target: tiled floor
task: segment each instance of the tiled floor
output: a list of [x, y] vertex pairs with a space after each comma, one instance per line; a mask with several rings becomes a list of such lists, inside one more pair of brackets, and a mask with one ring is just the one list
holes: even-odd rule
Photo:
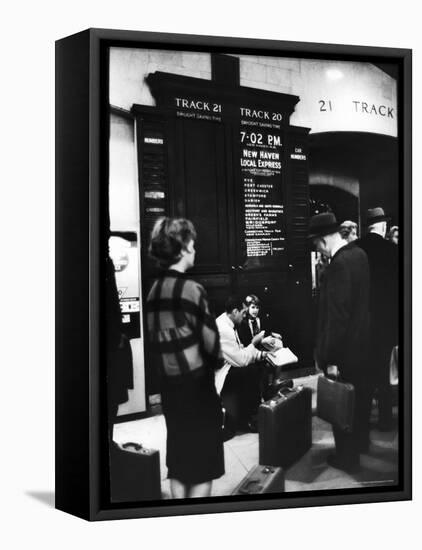
[[[302, 491], [324, 489], [335, 489], [393, 484], [397, 483], [398, 467], [398, 441], [397, 430], [383, 433], [376, 430], [371, 431], [371, 446], [369, 452], [361, 457], [361, 466], [360, 472], [352, 476], [326, 465], [326, 456], [333, 450], [334, 442], [330, 425], [315, 416], [313, 416], [313, 446], [298, 462], [285, 471], [286, 491]], [[213, 482], [212, 496], [229, 495], [250, 469], [258, 463], [258, 434], [246, 433], [238, 435], [224, 444], [226, 474]], [[162, 489], [164, 499], [170, 497], [165, 458], [166, 427], [163, 415], [158, 415], [149, 418], [115, 425], [114, 438], [117, 443], [132, 441], [140, 443], [144, 446], [160, 450]], [[315, 411], [317, 376], [309, 376], [295, 380], [295, 385], [305, 384], [313, 389], [313, 407]]]

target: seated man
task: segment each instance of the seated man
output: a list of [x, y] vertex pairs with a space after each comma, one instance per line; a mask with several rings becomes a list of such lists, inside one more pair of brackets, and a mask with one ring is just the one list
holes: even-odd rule
[[226, 303], [225, 312], [216, 319], [224, 361], [223, 367], [216, 371], [215, 380], [217, 392], [221, 394], [223, 405], [226, 411], [226, 426], [230, 426], [230, 430], [242, 429], [256, 431], [255, 427], [252, 422], [252, 418], [257, 412], [261, 399], [261, 386], [263, 370], [266, 366], [263, 362], [267, 355], [266, 351], [256, 349], [264, 335], [264, 330], [253, 337], [251, 343], [245, 347], [241, 344], [237, 330], [246, 313], [247, 309], [243, 304], [241, 299], [229, 298]]

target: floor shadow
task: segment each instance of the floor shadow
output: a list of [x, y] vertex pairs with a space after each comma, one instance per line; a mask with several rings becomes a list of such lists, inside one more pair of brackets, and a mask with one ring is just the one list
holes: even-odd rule
[[312, 484], [327, 468], [326, 456], [328, 451], [326, 447], [318, 448], [313, 447], [310, 451], [295, 464], [292, 465], [286, 472], [286, 480], [298, 482], [308, 484]]
[[31, 497], [45, 505], [51, 508], [55, 508], [55, 493], [52, 491], [27, 491], [25, 494], [30, 497]]

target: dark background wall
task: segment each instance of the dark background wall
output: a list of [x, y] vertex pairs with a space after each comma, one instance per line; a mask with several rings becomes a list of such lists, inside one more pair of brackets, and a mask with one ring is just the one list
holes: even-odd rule
[[392, 224], [398, 224], [399, 200], [399, 191], [400, 187], [397, 138], [376, 134], [352, 132], [332, 132], [310, 135], [310, 185], [311, 199], [318, 200], [330, 206], [340, 221], [348, 219], [364, 222], [367, 209], [381, 205], [392, 218]]

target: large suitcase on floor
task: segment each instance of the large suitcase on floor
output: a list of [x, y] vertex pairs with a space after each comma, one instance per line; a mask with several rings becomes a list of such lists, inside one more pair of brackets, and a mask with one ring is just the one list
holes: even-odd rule
[[317, 416], [344, 432], [351, 432], [353, 428], [353, 423], [355, 403], [355, 393], [354, 386], [349, 383], [345, 383], [330, 379], [324, 376], [320, 376], [318, 380], [317, 389]]
[[144, 448], [140, 444], [129, 442], [120, 446], [113, 442], [110, 449], [110, 476], [111, 502], [126, 502], [161, 499], [160, 459], [158, 450]]
[[251, 495], [269, 493], [275, 493], [284, 492], [285, 483], [284, 482], [284, 471], [279, 467], [258, 465], [251, 469], [242, 481], [231, 494], [234, 495]]
[[287, 467], [300, 458], [312, 446], [312, 389], [300, 386], [296, 388], [288, 389], [276, 397], [260, 405], [258, 415], [259, 445], [259, 464]]

